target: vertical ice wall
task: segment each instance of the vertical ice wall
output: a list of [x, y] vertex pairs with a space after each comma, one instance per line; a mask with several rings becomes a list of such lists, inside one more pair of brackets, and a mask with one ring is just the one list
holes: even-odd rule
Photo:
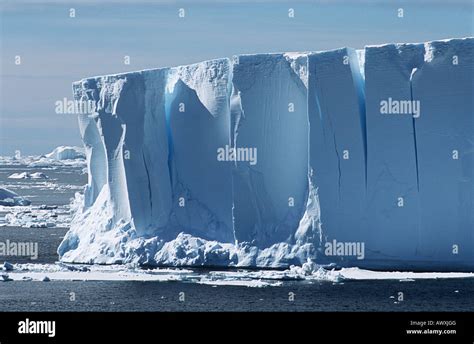
[[294, 234], [306, 204], [307, 182], [307, 152], [308, 148], [307, 135], [308, 130], [306, 88], [303, 81], [291, 66], [291, 62], [282, 54], [264, 54], [260, 55], [242, 55], [234, 58], [233, 80], [234, 90], [239, 103], [234, 113], [238, 118], [234, 120], [233, 139], [236, 149], [255, 149], [257, 159], [255, 165], [248, 161], [237, 161], [233, 177], [234, 203], [234, 229], [236, 239], [240, 242], [249, 242], [261, 247], [267, 247], [274, 243], [288, 241]]
[[[164, 225], [163, 220], [167, 215], [168, 204], [171, 193], [167, 185], [169, 178], [166, 174], [167, 150], [167, 139], [165, 128], [163, 93], [166, 70], [155, 70], [85, 80], [81, 85], [76, 84], [74, 89], [82, 88], [81, 98], [96, 101], [96, 113], [88, 115], [81, 115], [80, 122], [83, 129], [83, 137], [90, 160], [89, 165], [90, 177], [94, 182], [91, 188], [92, 195], [86, 205], [91, 206], [105, 184], [109, 188], [111, 203], [114, 208], [114, 216], [112, 222], [127, 222], [132, 221], [139, 234], [145, 234], [152, 223], [158, 225]], [[107, 183], [102, 182], [106, 179]]]
[[148, 212], [144, 214], [143, 227], [140, 229], [149, 235], [156, 232], [161, 233], [166, 232], [172, 205], [172, 193], [168, 166], [169, 148], [165, 110], [165, 98], [166, 94], [165, 90], [167, 79], [168, 69], [160, 69], [156, 70], [150, 70], [141, 72], [144, 84], [144, 111], [143, 134], [141, 150], [137, 155], [137, 159], [143, 159], [142, 170], [143, 176], [147, 178], [142, 182], [143, 190], [142, 199], [149, 204], [150, 209], [146, 208]]
[[[59, 250], [65, 260], [89, 259], [104, 262], [117, 261], [125, 254], [127, 239], [138, 237], [158, 237], [162, 240], [174, 239], [179, 232], [190, 233], [209, 239], [216, 239], [222, 242], [233, 242], [231, 164], [217, 160], [217, 149], [230, 144], [230, 111], [229, 106], [231, 69], [227, 58], [184, 67], [153, 70], [87, 79], [74, 84], [74, 95], [77, 100], [94, 100], [97, 110], [92, 114], [80, 116], [79, 123], [88, 158], [89, 176], [82, 213], [78, 215]], [[92, 240], [100, 252], [93, 253]], [[89, 247], [91, 254], [83, 254]]]
[[[439, 265], [443, 262], [472, 260], [473, 236], [473, 166], [472, 162], [473, 138], [473, 38], [431, 42], [424, 44], [400, 44], [366, 48], [365, 59], [368, 159], [368, 215], [372, 219], [368, 239], [369, 245], [390, 259], [430, 261]], [[381, 102], [388, 103], [388, 113]]]
[[[424, 63], [414, 74], [412, 81], [412, 97], [421, 103], [420, 117], [415, 120], [419, 178], [420, 241], [418, 248], [420, 255], [427, 258], [434, 257], [441, 261], [473, 261], [474, 253], [474, 205], [473, 201], [474, 181], [474, 65], [474, 39], [453, 39], [455, 40], [431, 42], [424, 45]], [[437, 240], [430, 240], [433, 235]]]
[[365, 47], [365, 85], [367, 141], [367, 211], [369, 232], [366, 238], [367, 244], [380, 259], [398, 259], [402, 257], [414, 259], [419, 239], [419, 222], [418, 167], [414, 121], [412, 113], [384, 113], [382, 105], [391, 101], [400, 102], [412, 101], [411, 84], [412, 71], [423, 63], [423, 45], [402, 44], [398, 45], [391, 44], [382, 46]]
[[[86, 158], [88, 162], [87, 166], [88, 170], [88, 183], [85, 190], [84, 199], [84, 205], [89, 208], [95, 201], [98, 195], [107, 181], [107, 169], [105, 164], [106, 160], [105, 151], [96, 121], [97, 116], [92, 117], [90, 114], [81, 114], [78, 116], [80, 135], [85, 147]], [[74, 97], [79, 100], [84, 101], [98, 101], [99, 97], [99, 93], [95, 86], [95, 80], [89, 80], [79, 84], [76, 83], [73, 88]]]
[[311, 54], [308, 58], [309, 81], [308, 86], [309, 152], [309, 166], [313, 172], [314, 184], [318, 186], [322, 226], [327, 240], [350, 241], [362, 240], [366, 229], [366, 223], [363, 218], [365, 209], [366, 189], [366, 143], [365, 112], [363, 94], [363, 83], [358, 66], [358, 60], [355, 50], [345, 48], [337, 50]]
[[[107, 177], [107, 182], [105, 185], [109, 190], [111, 199], [128, 199], [128, 192], [134, 192], [134, 190], [128, 190], [127, 185], [123, 158], [125, 133], [126, 128], [122, 117], [122, 113], [123, 102], [119, 99], [126, 80], [122, 77], [109, 76], [96, 80], [89, 80], [85, 82], [94, 88], [92, 92], [99, 92], [99, 98], [96, 103], [96, 112], [92, 115], [95, 119], [101, 138], [101, 144], [105, 152], [105, 170], [96, 171], [97, 174], [105, 173]], [[112, 202], [113, 216], [112, 221], [117, 222], [121, 220], [129, 221], [131, 219], [130, 206], [130, 202]], [[137, 74], [129, 76], [130, 80], [137, 80]], [[120, 100], [120, 109], [117, 114], [118, 105]], [[88, 93], [89, 89], [84, 92]]]
[[82, 209], [78, 211], [64, 240], [57, 250], [64, 260], [106, 263], [123, 261], [125, 253], [125, 244], [128, 237], [149, 235], [168, 224], [171, 204], [171, 190], [167, 168], [168, 150], [164, 111], [164, 92], [167, 70], [163, 69], [86, 79], [73, 85], [75, 100], [91, 100], [95, 102], [95, 113], [79, 116], [79, 122], [88, 160], [89, 180]]
[[218, 160], [218, 150], [230, 145], [230, 94], [231, 70], [228, 58], [170, 69], [166, 91], [168, 124], [170, 129], [169, 136], [171, 150], [170, 163], [173, 198], [173, 210], [170, 224], [174, 230], [169, 232], [169, 237], [175, 236], [180, 232], [192, 233], [206, 239], [213, 239], [223, 242], [234, 242], [232, 223], [232, 203], [231, 162]]

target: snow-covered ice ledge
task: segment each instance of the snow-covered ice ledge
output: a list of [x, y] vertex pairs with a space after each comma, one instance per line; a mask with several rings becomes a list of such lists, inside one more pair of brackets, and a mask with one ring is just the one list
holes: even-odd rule
[[389, 271], [381, 272], [365, 270], [357, 268], [327, 269], [317, 266], [313, 263], [304, 263], [302, 267], [292, 266], [288, 269], [279, 271], [273, 270], [246, 270], [242, 269], [228, 270], [204, 270], [176, 268], [167, 268], [145, 269], [140, 268], [135, 265], [95, 265], [91, 266], [71, 265], [61, 263], [51, 264], [7, 264], [8, 269], [3, 268], [0, 281], [43, 281], [47, 282], [52, 281], [143, 281], [196, 283], [216, 286], [223, 285], [254, 287], [280, 286], [284, 283], [295, 281], [343, 283], [347, 281], [358, 280], [397, 280], [401, 282], [428, 279], [474, 278], [474, 273], [422, 273]]
[[[84, 195], [78, 195], [74, 207], [76, 211], [70, 230], [57, 251], [64, 262], [111, 264], [126, 263], [179, 266], [218, 266], [285, 267], [302, 264], [308, 260], [345, 266], [457, 270], [474, 269], [473, 148], [473, 108], [474, 38], [463, 38], [416, 44], [392, 44], [366, 47], [362, 52], [347, 48], [321, 52], [246, 55], [208, 61], [192, 65], [89, 78], [73, 84], [75, 100], [93, 100], [97, 110], [91, 115], [78, 115], [88, 163], [89, 179]], [[421, 117], [381, 115], [380, 103], [388, 99], [420, 101]], [[364, 244], [364, 255], [327, 255], [326, 244], [335, 242]], [[217, 153], [228, 148], [255, 153], [255, 160], [221, 161]], [[454, 149], [460, 158], [452, 159]]]

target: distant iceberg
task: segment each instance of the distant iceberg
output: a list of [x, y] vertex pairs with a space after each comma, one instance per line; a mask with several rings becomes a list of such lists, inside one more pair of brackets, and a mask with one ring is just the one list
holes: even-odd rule
[[66, 160], [81, 159], [85, 159], [84, 149], [80, 147], [66, 146], [60, 146], [55, 148], [52, 152], [46, 154], [46, 157], [51, 158], [57, 160]]
[[[84, 148], [71, 146], [58, 146], [50, 153], [43, 155], [33, 155], [23, 156], [19, 155], [15, 156], [0, 156], [0, 165], [13, 166], [22, 166], [22, 165], [33, 168], [45, 168], [68, 167], [84, 167], [86, 164], [86, 158], [84, 152]], [[19, 174], [10, 178], [15, 179], [35, 179], [35, 177], [28, 177], [28, 175], [21, 175]]]
[[[390, 44], [366, 47], [363, 51], [346, 48], [323, 52], [241, 55], [184, 66], [89, 78], [73, 83], [75, 100], [95, 102], [95, 113], [79, 115], [79, 125], [87, 159], [89, 180], [84, 195], [78, 195], [76, 212], [70, 229], [57, 251], [64, 262], [116, 264], [132, 262], [153, 265], [173, 265], [281, 267], [304, 264], [308, 259], [318, 263], [369, 268], [439, 270], [472, 270], [474, 266], [474, 217], [473, 176], [474, 108], [473, 104], [474, 38], [463, 38], [416, 44]], [[234, 153], [255, 155], [253, 161], [232, 157]], [[363, 255], [354, 255], [355, 248], [364, 250]], [[225, 149], [226, 160], [216, 156]]]

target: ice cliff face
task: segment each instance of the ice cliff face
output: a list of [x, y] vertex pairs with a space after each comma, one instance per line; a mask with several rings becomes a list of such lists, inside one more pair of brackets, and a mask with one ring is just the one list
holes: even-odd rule
[[[474, 268], [473, 167], [474, 117], [473, 94], [474, 39], [468, 38], [416, 44], [392, 44], [366, 47], [363, 52], [347, 48], [323, 52], [243, 55], [190, 65], [85, 79], [73, 84], [75, 100], [91, 100], [96, 104], [94, 113], [78, 117], [88, 163], [89, 181], [84, 194], [76, 200], [76, 212], [71, 228], [58, 250], [63, 261], [93, 263], [137, 262], [154, 265], [209, 265], [282, 267], [307, 261], [366, 267], [435, 269], [470, 269]], [[363, 250], [348, 252], [344, 249], [357, 246]]]
[[245, 55], [234, 58], [233, 79], [234, 93], [238, 94], [238, 109], [232, 113], [236, 118], [232, 133], [233, 145], [236, 149], [251, 148], [256, 152], [256, 164], [245, 161], [237, 161], [232, 179], [234, 204], [234, 224], [235, 238], [240, 242], [249, 242], [260, 248], [264, 248], [276, 243], [291, 241], [303, 213], [308, 187], [307, 177], [308, 171], [308, 129], [306, 88], [303, 82], [293, 69], [287, 58], [283, 54]]

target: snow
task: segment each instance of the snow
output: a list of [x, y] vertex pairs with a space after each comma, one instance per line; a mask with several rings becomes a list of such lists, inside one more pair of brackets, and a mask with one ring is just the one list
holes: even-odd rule
[[[120, 264], [132, 263], [152, 265], [187, 266], [280, 267], [303, 266], [308, 260], [345, 267], [398, 269], [412, 267], [418, 269], [473, 270], [474, 258], [472, 193], [473, 187], [472, 66], [474, 38], [466, 38], [414, 44], [386, 44], [357, 51], [351, 48], [319, 52], [245, 55], [207, 61], [191, 65], [88, 78], [73, 84], [75, 99], [95, 101], [96, 113], [79, 116], [79, 128], [85, 147], [89, 180], [84, 195], [76, 199], [71, 227], [58, 250], [62, 262]], [[381, 114], [380, 103], [388, 99], [421, 101], [421, 117]], [[364, 243], [364, 259], [348, 256], [325, 256], [325, 244], [335, 242]], [[255, 161], [219, 161], [217, 151], [224, 147], [255, 150]], [[459, 150], [459, 160], [451, 159], [452, 150]], [[455, 243], [460, 246], [459, 254], [452, 254]], [[33, 163], [46, 163], [50, 157], [44, 157]], [[453, 55], [459, 58], [459, 65], [452, 65]]]
[[5, 188], [0, 188], [0, 206], [26, 206], [32, 203], [28, 200], [20, 196], [14, 192], [9, 190]]
[[356, 50], [358, 61], [358, 65], [360, 73], [363, 79], [364, 77], [365, 79], [365, 72], [364, 67], [365, 69], [365, 50], [363, 49], [358, 49]]

